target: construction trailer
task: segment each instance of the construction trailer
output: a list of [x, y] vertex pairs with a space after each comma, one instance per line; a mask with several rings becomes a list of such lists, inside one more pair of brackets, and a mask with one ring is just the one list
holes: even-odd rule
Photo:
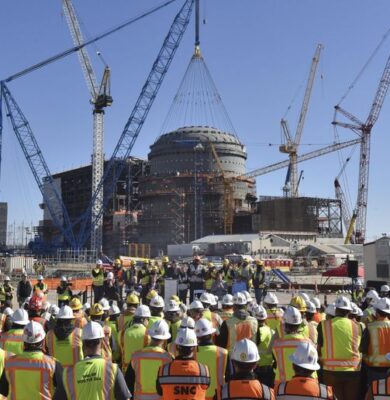
[[386, 235], [376, 240], [363, 245], [363, 251], [365, 271], [365, 277], [366, 283], [379, 288], [381, 284], [390, 283], [390, 237]]

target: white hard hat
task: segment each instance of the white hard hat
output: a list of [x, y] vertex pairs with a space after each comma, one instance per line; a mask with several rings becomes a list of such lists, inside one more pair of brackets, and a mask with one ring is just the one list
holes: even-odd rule
[[306, 305], [307, 309], [306, 312], [315, 314], [317, 310], [315, 305], [314, 302], [310, 301], [306, 301]]
[[20, 308], [22, 309], [17, 309], [13, 314], [11, 318], [12, 322], [19, 325], [27, 325], [29, 322], [28, 312], [24, 309]]
[[110, 315], [115, 315], [120, 314], [120, 310], [118, 306], [116, 305], [111, 305], [109, 311], [109, 315], [112, 316]]
[[292, 306], [287, 306], [286, 310], [283, 316], [283, 321], [288, 324], [293, 325], [299, 325], [302, 323], [302, 319], [301, 312], [296, 308]]
[[5, 276], [4, 279], [4, 281], [10, 281], [10, 277], [9, 276]]
[[382, 285], [380, 289], [380, 292], [387, 293], [390, 291], [390, 289], [389, 285]]
[[165, 304], [164, 300], [161, 296], [157, 295], [152, 298], [150, 302], [150, 307], [160, 308], [164, 308]]
[[91, 307], [90, 303], [87, 302], [83, 304], [82, 309], [84, 312], [89, 309], [91, 308]]
[[233, 296], [233, 304], [236, 305], [245, 305], [247, 304], [247, 300], [245, 295], [243, 293], [239, 292]]
[[363, 286], [363, 282], [359, 279], [356, 279], [355, 281], [355, 285], [358, 286]]
[[313, 302], [316, 308], [316, 309], [320, 309], [321, 307], [321, 302], [319, 298], [315, 297], [314, 296], [311, 300], [311, 302]]
[[379, 300], [379, 296], [376, 290], [371, 290], [367, 292], [366, 298], [367, 298], [373, 301], [375, 301]]
[[387, 314], [390, 314], [390, 299], [388, 298], [381, 298], [380, 300], [375, 303], [374, 308]]
[[305, 301], [306, 302], [310, 301], [310, 298], [306, 292], [300, 291], [298, 293]]
[[99, 302], [99, 303], [102, 307], [104, 311], [109, 311], [110, 307], [108, 300], [106, 298], [102, 298]]
[[178, 303], [174, 300], [169, 300], [169, 301], [165, 306], [165, 312], [178, 312], [180, 311], [180, 307]]
[[113, 280], [114, 278], [114, 274], [111, 272], [110, 271], [107, 275], [107, 279], [109, 280]]
[[135, 311], [135, 312], [134, 316], [137, 317], [146, 318], [150, 318], [151, 316], [150, 310], [148, 306], [144, 305], [139, 305]]
[[233, 305], [233, 296], [231, 294], [227, 294], [223, 296], [222, 301], [222, 305], [231, 306]]
[[7, 316], [11, 316], [13, 315], [13, 311], [12, 308], [8, 307], [6, 307], [3, 312], [3, 314]]
[[252, 298], [251, 294], [247, 291], [246, 290], [241, 292], [242, 293], [243, 293], [247, 300], [247, 303], [252, 302], [253, 299]]
[[250, 313], [252, 313], [254, 309], [257, 305], [257, 303], [250, 301], [248, 301], [247, 306], [247, 311]]
[[208, 292], [203, 292], [201, 295], [199, 300], [203, 303], [210, 304], [211, 304], [211, 297]]
[[100, 339], [104, 338], [104, 331], [102, 326], [97, 322], [93, 321], [89, 321], [84, 327], [82, 331], [82, 339], [83, 341], [88, 340], [93, 340]]
[[351, 307], [352, 309], [351, 314], [356, 315], [358, 314], [358, 311], [359, 307], [353, 302], [351, 302]]
[[385, 356], [388, 361], [390, 361], [390, 352], [385, 355], [387, 356]]
[[62, 276], [60, 280], [63, 282], [67, 282], [67, 278], [64, 276]]
[[200, 318], [195, 324], [195, 331], [197, 338], [201, 337], [214, 334], [216, 331], [214, 327], [213, 329], [212, 323], [208, 320], [204, 318]]
[[199, 309], [204, 310], [203, 304], [198, 300], [194, 300], [189, 306], [189, 310]]
[[197, 346], [197, 338], [194, 329], [186, 328], [182, 328], [184, 329], [179, 329], [175, 340], [175, 344], [180, 346], [187, 347], [193, 347]]
[[247, 363], [256, 363], [260, 358], [257, 346], [252, 340], [244, 339], [237, 342], [234, 346], [232, 354], [231, 359], [238, 362]]
[[184, 328], [195, 329], [195, 323], [194, 319], [188, 316], [186, 317], [184, 317], [181, 321], [180, 328]]
[[255, 318], [259, 320], [263, 320], [267, 319], [267, 313], [265, 309], [262, 305], [256, 305], [258, 306], [254, 307], [254, 314]]
[[326, 314], [334, 317], [336, 314], [336, 310], [335, 303], [331, 303], [326, 307], [325, 312]]
[[316, 348], [309, 342], [301, 342], [297, 347], [294, 353], [289, 356], [289, 360], [294, 364], [302, 368], [315, 371], [320, 369], [320, 365], [318, 363], [318, 354]]
[[343, 296], [339, 296], [336, 298], [335, 305], [336, 309], [341, 309], [343, 310], [352, 311], [351, 302], [347, 297]]
[[49, 311], [51, 315], [56, 316], [58, 315], [59, 311], [60, 310], [58, 306], [53, 304], [52, 306], [51, 304]]
[[70, 306], [65, 305], [61, 307], [57, 316], [57, 319], [72, 319], [74, 318], [73, 311]]
[[164, 319], [162, 319], [154, 322], [151, 327], [148, 331], [149, 336], [154, 339], [161, 340], [166, 340], [168, 339], [172, 336], [169, 332], [169, 327], [167, 323]]
[[100, 259], [96, 261], [96, 265], [103, 265], [102, 259], [101, 261]]
[[31, 321], [25, 325], [23, 333], [23, 340], [25, 343], [32, 344], [38, 343], [43, 341], [46, 335], [43, 326], [39, 323], [35, 321]]
[[37, 278], [38, 282], [40, 280], [43, 280], [44, 279], [42, 275], [39, 275]]
[[272, 293], [267, 293], [264, 299], [264, 303], [268, 304], [277, 305], [279, 302], [277, 297], [276, 294], [271, 292]]
[[210, 305], [213, 306], [217, 305], [218, 303], [218, 296], [217, 296], [210, 294]]

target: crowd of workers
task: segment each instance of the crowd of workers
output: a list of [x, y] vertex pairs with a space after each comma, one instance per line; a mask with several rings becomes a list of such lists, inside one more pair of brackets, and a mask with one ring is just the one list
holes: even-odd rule
[[[363, 287], [359, 281], [351, 299], [344, 295], [338, 295], [333, 304], [321, 304], [319, 297], [311, 297], [305, 292], [292, 293], [288, 305], [281, 305], [275, 292], [262, 293], [258, 302], [248, 290], [236, 291], [235, 281], [245, 282], [249, 288], [262, 289], [264, 280], [262, 264], [235, 266], [226, 265], [213, 276], [225, 282], [227, 274], [232, 274], [232, 283], [220, 297], [204, 287], [210, 272], [196, 257], [188, 269], [189, 278], [187, 289], [194, 291], [189, 302], [175, 294], [164, 301], [163, 288], [152, 270], [156, 265], [149, 266], [149, 280], [139, 284], [145, 274], [135, 268], [118, 268], [106, 274], [100, 261], [92, 271], [95, 297], [93, 304], [83, 303], [72, 292], [65, 277], [57, 289], [58, 305], [50, 305], [46, 299], [47, 287], [42, 278], [31, 289], [30, 296], [23, 298], [18, 287], [19, 308], [13, 311], [7, 298], [1, 298], [0, 339], [0, 394], [11, 399], [137, 399], [141, 400], [174, 399], [214, 399], [327, 399], [352, 400], [390, 399], [390, 291], [387, 285], [382, 286], [380, 293]], [[164, 274], [177, 279], [170, 270], [169, 260], [165, 258]], [[126, 290], [123, 305], [121, 284]], [[24, 288], [28, 277], [22, 277]], [[191, 280], [194, 275], [202, 279]]]

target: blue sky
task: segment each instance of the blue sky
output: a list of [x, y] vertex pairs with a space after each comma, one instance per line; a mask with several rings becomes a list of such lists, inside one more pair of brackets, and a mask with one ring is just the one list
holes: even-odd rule
[[[202, 52], [238, 134], [248, 151], [247, 169], [251, 170], [284, 159], [277, 146], [281, 140], [279, 123], [298, 88], [303, 85], [287, 117], [291, 127], [295, 127], [312, 56], [318, 42], [324, 46], [302, 140], [301, 153], [313, 150], [334, 140], [334, 132], [332, 127], [333, 107], [338, 102], [389, 26], [390, 4], [388, 0], [365, 1], [359, 0], [204, 0], [207, 23], [202, 29]], [[88, 93], [76, 55], [67, 58], [9, 84], [10, 89], [29, 120], [52, 173], [89, 163], [92, 144], [92, 119]], [[115, 104], [107, 111], [105, 146], [106, 157], [110, 156], [174, 16], [183, 1], [177, 1], [165, 9], [98, 43], [98, 47], [112, 70], [112, 93]], [[61, 0], [2, 0], [0, 11], [0, 78], [4, 77], [71, 46], [71, 38], [61, 10]], [[0, 187], [0, 201], [9, 201], [9, 222], [37, 222], [42, 215], [38, 206], [41, 196], [8, 121], [4, 121], [3, 154]], [[368, 240], [389, 230], [388, 198], [390, 191], [386, 165], [389, 151], [390, 99], [386, 100], [372, 137], [368, 216]], [[150, 146], [158, 135], [173, 98], [193, 51], [193, 26], [190, 26], [183, 40], [133, 151], [133, 156], [146, 157]], [[160, 2], [155, 0], [143, 1], [116, 0], [112, 2], [97, 0], [74, 0], [75, 7], [90, 37], [101, 32]], [[390, 37], [370, 64], [365, 73], [343, 103], [343, 107], [365, 121], [390, 50]], [[337, 153], [303, 163], [304, 177], [300, 190], [303, 196], [334, 197], [333, 180], [341, 168]], [[257, 178], [258, 195], [279, 195], [284, 182], [285, 170]], [[358, 164], [358, 148], [346, 169], [352, 203], [355, 204]], [[100, 77], [103, 66], [95, 54], [97, 48], [89, 47], [91, 57]], [[338, 132], [342, 140], [355, 138], [354, 133], [340, 128]], [[344, 159], [350, 154], [348, 149], [340, 157]]]

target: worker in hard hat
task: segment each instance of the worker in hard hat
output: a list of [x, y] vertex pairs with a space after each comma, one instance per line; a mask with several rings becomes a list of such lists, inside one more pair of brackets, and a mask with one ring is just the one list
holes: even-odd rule
[[363, 335], [364, 330], [366, 329], [366, 325], [361, 321], [362, 315], [363, 317], [363, 313], [362, 311], [355, 303], [351, 302], [351, 304], [352, 310], [348, 316], [351, 319], [358, 323], [361, 329], [361, 334]]
[[48, 354], [58, 360], [63, 367], [72, 366], [82, 359], [83, 359], [82, 342], [81, 336], [82, 330], [73, 326], [74, 317], [72, 309], [66, 305], [61, 307], [57, 316], [56, 323], [54, 329], [49, 330], [46, 336], [45, 345]]
[[251, 284], [254, 271], [251, 265], [251, 259], [248, 257], [244, 257], [239, 268], [238, 272], [240, 276], [242, 281], [245, 282], [246, 286], [245, 290], [249, 290]]
[[187, 307], [180, 299], [180, 297], [174, 294], [170, 296], [169, 300], [173, 300], [174, 301], [179, 305], [180, 311], [180, 318], [184, 318], [183, 317], [187, 312]]
[[60, 280], [60, 284], [57, 288], [56, 292], [57, 292], [58, 303], [58, 307], [60, 307], [60, 308], [64, 305], [69, 305], [69, 303], [71, 299], [73, 294], [71, 288], [70, 290], [71, 284], [72, 283], [67, 281], [69, 280], [64, 276], [62, 276]]
[[313, 320], [318, 323], [319, 323], [326, 318], [326, 315], [323, 310], [322, 307], [320, 299], [317, 297], [313, 297], [310, 301], [314, 304], [316, 309], [316, 313], [314, 315]]
[[100, 259], [96, 261], [96, 265], [95, 266], [92, 270], [92, 287], [94, 295], [94, 302], [96, 303], [100, 301], [100, 300], [104, 295], [104, 272], [103, 263]]
[[178, 295], [180, 299], [181, 303], [186, 304], [189, 285], [189, 281], [188, 268], [184, 263], [179, 264], [178, 273]]
[[318, 334], [317, 330], [318, 328], [318, 324], [314, 319], [314, 317], [317, 311], [315, 305], [312, 301], [308, 301], [307, 303], [306, 301], [306, 307], [305, 318], [306, 320], [309, 333], [309, 338], [316, 347], [317, 344]]
[[233, 296], [233, 315], [231, 318], [224, 321], [221, 326], [220, 333], [216, 338], [216, 344], [221, 347], [226, 348], [230, 353], [233, 349], [235, 342], [245, 338], [256, 341], [256, 339], [258, 328], [257, 320], [251, 316], [249, 314], [246, 309], [247, 305], [247, 300], [244, 294], [239, 292]]
[[363, 316], [362, 321], [367, 324], [367, 323], [372, 322], [375, 320], [375, 310], [374, 306], [377, 301], [379, 301], [380, 297], [376, 290], [372, 289], [367, 291], [367, 293], [365, 298], [361, 306], [361, 307], [363, 311]]
[[118, 330], [119, 332], [124, 331], [131, 321], [137, 308], [140, 303], [139, 298], [135, 293], [132, 293], [127, 295], [126, 300], [126, 306], [125, 310], [122, 311], [121, 314], [118, 319]]
[[80, 400], [111, 399], [128, 400], [132, 397], [127, 387], [122, 373], [116, 364], [109, 360], [102, 357], [102, 348], [105, 336], [102, 326], [96, 322], [91, 321], [83, 328], [82, 339], [85, 358], [71, 367], [65, 368], [61, 379], [55, 394], [55, 400]]
[[101, 344], [102, 356], [104, 358], [107, 360], [112, 360], [112, 337], [111, 328], [105, 324], [105, 313], [109, 311], [109, 306], [107, 310], [104, 310], [103, 306], [99, 302], [92, 305], [90, 312], [90, 320], [96, 322], [102, 326], [104, 333], [104, 339]]
[[379, 296], [382, 298], [389, 298], [390, 296], [390, 286], [386, 284], [381, 286]]
[[125, 376], [126, 383], [136, 399], [141, 399], [147, 396], [158, 398], [156, 383], [159, 368], [171, 362], [173, 357], [165, 350], [167, 340], [170, 338], [169, 327], [164, 319], [155, 321], [148, 331], [151, 340], [149, 345], [137, 351], [132, 355], [131, 362], [128, 367]]
[[263, 302], [265, 307], [267, 311], [267, 325], [271, 328], [281, 336], [282, 332], [282, 325], [283, 311], [278, 307], [279, 301], [275, 293], [270, 292], [266, 294]]
[[10, 329], [5, 332], [2, 332], [0, 336], [0, 348], [11, 353], [16, 354], [20, 354], [23, 352], [24, 348], [23, 340], [24, 328], [29, 322], [28, 314], [26, 310], [22, 309], [18, 309], [12, 314], [11, 319], [12, 324]]
[[253, 311], [258, 323], [258, 330], [256, 338], [256, 345], [257, 345], [260, 358], [257, 364], [255, 372], [260, 382], [261, 382], [270, 387], [274, 387], [274, 382], [275, 374], [273, 368], [272, 342], [273, 342], [275, 331], [266, 324], [267, 316], [267, 312], [262, 305], [257, 305]]
[[251, 340], [244, 339], [235, 343], [231, 356], [234, 369], [234, 373], [228, 382], [223, 385], [217, 393], [214, 399], [218, 400], [251, 399], [273, 400], [275, 399], [273, 389], [258, 380], [254, 372], [255, 369], [260, 358], [257, 347]]
[[129, 266], [122, 273], [122, 278], [125, 286], [125, 290], [127, 294], [135, 291], [137, 284], [137, 275], [136, 264], [134, 260], [131, 260]]
[[[181, 321], [181, 323], [178, 332], [182, 329], [186, 329], [186, 328], [195, 330], [195, 323], [194, 319], [188, 316], [185, 316]], [[176, 343], [176, 340], [174, 341], [170, 341], [167, 346], [167, 350], [175, 359], [178, 355]]]
[[224, 321], [232, 317], [233, 313], [233, 296], [230, 294], [226, 294], [222, 299], [221, 303], [222, 307], [222, 309], [219, 314], [222, 320]]
[[34, 294], [38, 294], [40, 292], [47, 296], [48, 292], [48, 287], [46, 283], [44, 283], [44, 279], [42, 275], [39, 275], [37, 278], [37, 282], [33, 287], [33, 292]]
[[43, 347], [45, 336], [45, 332], [41, 324], [31, 320], [24, 328], [23, 337], [24, 349], [22, 353], [10, 356], [5, 358], [4, 369], [0, 381], [0, 394], [11, 399], [25, 400], [44, 399], [52, 399], [54, 386], [61, 380], [62, 370], [61, 364], [53, 358], [44, 354]]
[[149, 328], [158, 320], [160, 320], [164, 318], [164, 312], [163, 312], [165, 305], [164, 299], [160, 296], [158, 295], [154, 297], [150, 301], [149, 305], [151, 316], [148, 327]]
[[2, 289], [2, 290], [4, 293], [4, 301], [5, 307], [12, 307], [12, 302], [14, 290], [13, 286], [10, 283], [10, 277], [6, 275], [4, 278]]
[[148, 334], [147, 327], [151, 316], [149, 307], [145, 305], [140, 305], [136, 310], [133, 318], [130, 324], [120, 336], [120, 342], [122, 361], [122, 370], [125, 374], [126, 372], [132, 357], [133, 353], [149, 345], [150, 341], [150, 338]]
[[310, 340], [303, 335], [301, 331], [302, 320], [302, 316], [298, 309], [288, 305], [283, 316], [283, 337], [275, 337], [275, 338], [272, 344], [274, 359], [276, 361], [275, 378], [275, 382], [285, 382], [292, 379], [294, 373], [291, 362], [288, 357], [293, 353], [299, 344], [303, 342], [310, 342]]
[[306, 319], [307, 304], [306, 301], [310, 301], [310, 300], [306, 294], [304, 295], [301, 293], [300, 295], [294, 296], [291, 299], [290, 304], [291, 306], [296, 308], [301, 313], [302, 319], [302, 323], [300, 328], [300, 332], [307, 338], [311, 337], [310, 336], [308, 323]]
[[33, 295], [30, 300], [28, 305], [28, 309], [29, 319], [36, 322], [40, 323], [44, 328], [45, 330], [47, 327], [47, 320], [42, 317], [42, 311], [43, 303], [42, 298], [37, 295]]
[[157, 387], [157, 393], [165, 400], [186, 400], [190, 397], [191, 399], [202, 400], [206, 399], [206, 391], [210, 384], [210, 377], [208, 367], [195, 360], [195, 356], [197, 344], [197, 338], [193, 329], [184, 328], [179, 330], [175, 343], [177, 347], [178, 355], [173, 361], [161, 367], [158, 372]]
[[201, 263], [201, 260], [199, 256], [194, 256], [193, 260], [189, 267], [188, 272], [189, 279], [190, 285], [190, 302], [194, 302], [195, 296], [203, 290], [204, 281], [205, 275], [205, 271]]
[[347, 317], [352, 310], [351, 302], [346, 296], [338, 296], [335, 302], [335, 317], [329, 320], [322, 321], [319, 325], [318, 330], [318, 345], [320, 361], [322, 368], [322, 382], [330, 386], [333, 386], [337, 399], [346, 400], [356, 400], [359, 396], [360, 386], [359, 386], [361, 363], [361, 355], [359, 350], [359, 346], [361, 341], [361, 331], [359, 325]]
[[357, 305], [361, 305], [363, 301], [364, 297], [364, 286], [362, 280], [359, 278], [357, 278], [353, 280], [352, 291], [352, 301], [356, 303]]
[[390, 349], [390, 298], [382, 298], [374, 305], [376, 312], [375, 321], [368, 323], [363, 333], [362, 340], [360, 346], [360, 351], [363, 355], [365, 364], [367, 367], [367, 384], [370, 385], [372, 381], [385, 378], [390, 367], [390, 361], [386, 360], [386, 355]]
[[118, 306], [112, 303], [109, 308], [109, 317], [106, 321], [106, 325], [110, 326], [112, 338], [112, 360], [115, 362], [120, 363], [121, 357], [121, 350], [119, 341], [118, 320], [120, 314], [120, 310]]
[[22, 278], [19, 282], [17, 288], [17, 300], [19, 304], [19, 307], [22, 307], [23, 304], [27, 298], [31, 296], [33, 289], [32, 285], [28, 277], [26, 272], [22, 272]]
[[110, 301], [115, 301], [121, 308], [122, 304], [122, 300], [120, 296], [120, 292], [117, 280], [115, 279], [114, 274], [113, 272], [108, 272], [108, 273], [103, 285], [103, 293], [104, 293], [103, 297]]
[[[387, 374], [389, 375], [385, 378], [373, 381], [370, 385], [366, 394], [365, 399], [366, 400], [381, 400], [390, 399], [390, 374]], [[386, 354], [386, 359], [389, 363], [390, 361], [390, 352]]]
[[76, 297], [72, 299], [71, 300], [69, 304], [73, 312], [74, 318], [74, 326], [82, 329], [87, 323], [88, 322], [84, 315], [83, 308], [83, 307], [80, 300]]
[[216, 304], [215, 298], [212, 294], [205, 292], [200, 296], [200, 300], [203, 306], [202, 318], [205, 318], [209, 320], [212, 324], [215, 330], [215, 335], [219, 335], [220, 328], [223, 322], [223, 321], [219, 314], [210, 310], [212, 304]]
[[205, 271], [204, 279], [204, 290], [210, 292], [216, 276], [216, 271], [214, 263], [210, 262], [208, 262], [207, 265], [207, 267]]
[[225, 376], [227, 381], [232, 373], [227, 349], [214, 345], [212, 338], [216, 331], [209, 320], [202, 318], [195, 323], [195, 331], [198, 342], [198, 346], [196, 356], [196, 360], [202, 364], [206, 365], [208, 367], [210, 376], [210, 385], [206, 392], [206, 400], [212, 400], [217, 389], [225, 383]]
[[149, 306], [152, 299], [158, 295], [158, 292], [156, 290], [152, 289], [148, 291], [145, 299], [142, 299], [143, 304], [145, 304]]
[[204, 308], [203, 303], [198, 300], [194, 300], [189, 306], [188, 311], [188, 315], [195, 321], [199, 320], [203, 316]]
[[164, 313], [164, 318], [168, 324], [171, 337], [171, 340], [174, 341], [177, 335], [178, 329], [180, 328], [182, 316], [180, 308], [178, 303], [174, 300], [169, 300], [169, 302], [165, 304]]
[[228, 259], [225, 258], [223, 261], [222, 273], [223, 273], [224, 280], [226, 281], [227, 285], [227, 289], [229, 294], [232, 294], [232, 287], [234, 279], [234, 272], [233, 267]]
[[253, 274], [253, 285], [255, 292], [255, 296], [257, 303], [257, 304], [261, 304], [263, 299], [265, 295], [264, 290], [265, 292], [266, 275], [264, 267], [264, 262], [261, 260], [257, 259], [256, 261], [255, 259], [255, 270]]
[[275, 390], [276, 399], [302, 399], [335, 400], [336, 398], [333, 392], [333, 388], [318, 382], [318, 380], [315, 376], [315, 371], [319, 371], [318, 356], [317, 351], [314, 345], [308, 342], [299, 344], [293, 354], [289, 356], [294, 371], [294, 375], [292, 379], [284, 383], [277, 383]]

